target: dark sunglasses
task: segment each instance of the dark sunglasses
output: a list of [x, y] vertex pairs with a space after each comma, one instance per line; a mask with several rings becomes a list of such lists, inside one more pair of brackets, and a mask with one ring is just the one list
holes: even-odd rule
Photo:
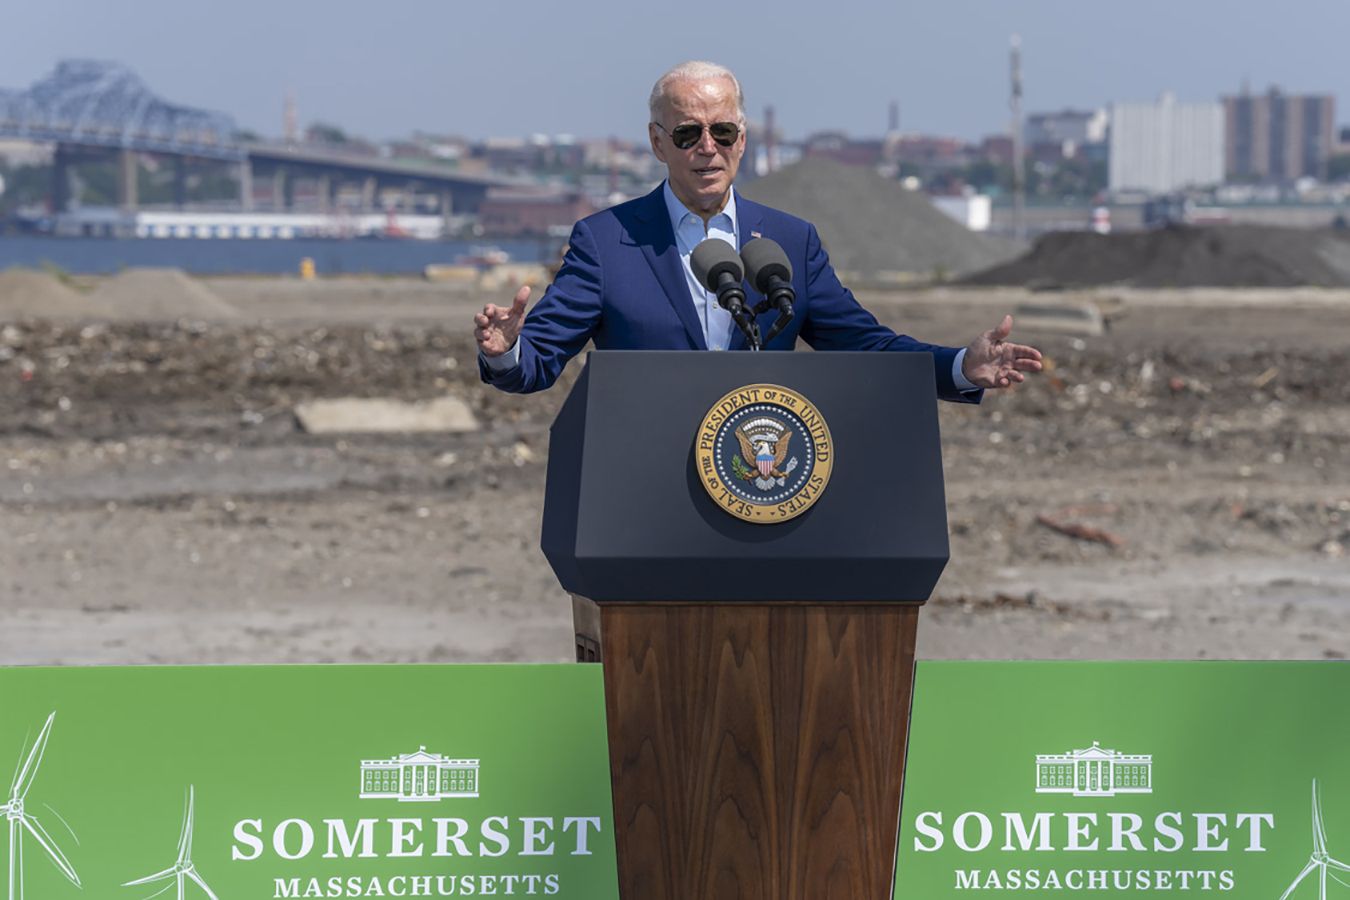
[[[659, 123], [653, 123], [657, 127], [666, 132], [677, 149], [686, 150], [700, 142], [705, 125], [697, 123], [688, 123], [677, 126], [672, 130], [668, 130]], [[718, 122], [706, 126], [714, 142], [723, 147], [732, 147], [739, 137], [741, 130], [738, 124], [730, 122]]]

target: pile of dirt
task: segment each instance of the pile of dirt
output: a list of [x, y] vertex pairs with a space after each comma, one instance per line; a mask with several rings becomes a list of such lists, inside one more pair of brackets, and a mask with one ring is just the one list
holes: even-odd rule
[[90, 297], [86, 297], [47, 273], [28, 269], [12, 268], [0, 273], [0, 319], [17, 319], [40, 318], [65, 320], [70, 319], [107, 318], [108, 310], [104, 305]]
[[808, 220], [817, 227], [835, 268], [865, 274], [906, 273], [928, 277], [943, 277], [977, 271], [1014, 257], [1020, 248], [1015, 243], [972, 232], [935, 208], [922, 194], [907, 189], [865, 167], [845, 165], [823, 159], [809, 159], [746, 184], [742, 192], [751, 199]]
[[141, 321], [167, 321], [186, 319], [213, 321], [234, 319], [239, 316], [238, 310], [215, 294], [208, 288], [178, 268], [131, 268], [101, 283], [90, 296], [90, 300], [110, 310], [111, 315], [121, 319]]
[[965, 278], [965, 283], [975, 285], [1024, 285], [1035, 287], [1118, 285], [1154, 288], [1169, 287], [1350, 287], [1350, 234], [1332, 229], [1302, 229], [1247, 225], [1207, 226], [1203, 227], [1176, 225], [1153, 231], [1103, 235], [1089, 232], [1063, 232], [1044, 235], [1024, 257]]

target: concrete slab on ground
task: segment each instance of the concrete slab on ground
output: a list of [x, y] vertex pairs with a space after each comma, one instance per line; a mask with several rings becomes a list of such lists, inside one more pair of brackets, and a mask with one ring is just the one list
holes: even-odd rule
[[446, 396], [423, 402], [411, 402], [382, 398], [344, 398], [316, 400], [300, 404], [295, 408], [296, 419], [306, 432], [313, 434], [399, 433], [430, 432], [457, 433], [477, 431], [480, 426], [467, 404], [459, 398]]

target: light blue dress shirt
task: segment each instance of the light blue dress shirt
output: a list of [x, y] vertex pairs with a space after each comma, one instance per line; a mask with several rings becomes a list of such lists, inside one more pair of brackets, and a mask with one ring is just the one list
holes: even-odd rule
[[691, 257], [693, 250], [706, 239], [721, 239], [738, 252], [740, 247], [734, 188], [730, 192], [725, 208], [709, 220], [706, 226], [701, 218], [690, 210], [676, 197], [667, 180], [663, 187], [663, 193], [690, 294], [702, 327], [707, 347], [711, 350], [725, 350], [729, 347], [734, 327], [733, 317], [717, 301], [716, 294], [699, 283], [692, 270]]

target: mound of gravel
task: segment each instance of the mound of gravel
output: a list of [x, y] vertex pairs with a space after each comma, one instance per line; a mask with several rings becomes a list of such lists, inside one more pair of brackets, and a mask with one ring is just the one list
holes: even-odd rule
[[1024, 257], [968, 277], [964, 282], [975, 285], [1086, 286], [1115, 284], [1142, 287], [1350, 287], [1350, 234], [1332, 229], [1301, 229], [1251, 225], [1197, 226], [1176, 225], [1153, 231], [1103, 235], [1090, 232], [1051, 233], [1041, 237]]
[[90, 296], [91, 300], [109, 309], [115, 318], [142, 321], [171, 321], [179, 319], [190, 319], [210, 321], [236, 319], [239, 315], [238, 310], [202, 284], [177, 268], [131, 268], [103, 281]]
[[91, 297], [82, 295], [47, 273], [24, 268], [11, 268], [0, 273], [0, 319], [51, 319], [64, 320], [108, 317], [108, 309]]
[[1014, 257], [1020, 249], [1015, 243], [972, 232], [935, 208], [924, 195], [909, 190], [866, 167], [846, 165], [823, 159], [809, 159], [746, 184], [742, 192], [751, 199], [808, 220], [816, 226], [836, 268], [866, 274], [897, 272], [930, 277], [969, 273]]

